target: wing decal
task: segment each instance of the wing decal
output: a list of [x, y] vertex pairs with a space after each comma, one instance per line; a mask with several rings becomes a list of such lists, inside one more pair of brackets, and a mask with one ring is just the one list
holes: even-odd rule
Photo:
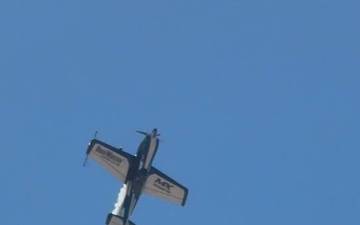
[[125, 152], [100, 141], [95, 139], [93, 139], [90, 143], [88, 148], [87, 153], [91, 158], [101, 165], [117, 178], [124, 182], [125, 182], [127, 174], [131, 163], [133, 159], [133, 156]]
[[188, 193], [188, 189], [183, 186], [160, 171], [158, 170], [154, 167], [151, 168], [151, 169], [144, 188], [144, 193], [166, 200], [167, 200], [176, 204], [183, 205], [181, 206], [185, 205]]

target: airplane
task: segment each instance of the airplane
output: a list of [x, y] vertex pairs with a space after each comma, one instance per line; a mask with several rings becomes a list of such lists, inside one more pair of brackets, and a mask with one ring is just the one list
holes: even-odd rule
[[143, 192], [150, 195], [166, 200], [179, 205], [184, 206], [186, 202], [188, 194], [188, 189], [151, 165], [153, 161], [159, 145], [157, 129], [156, 128], [150, 133], [140, 131], [136, 131], [146, 136], [145, 137], [138, 147], [136, 155], [132, 155], [126, 152], [121, 148], [116, 148], [99, 140], [94, 137], [89, 144], [86, 154], [86, 159], [89, 155], [94, 160], [101, 165], [122, 182], [126, 188], [126, 193], [119, 209], [118, 213], [109, 213], [106, 219], [106, 225], [136, 225], [129, 219], [140, 197]]

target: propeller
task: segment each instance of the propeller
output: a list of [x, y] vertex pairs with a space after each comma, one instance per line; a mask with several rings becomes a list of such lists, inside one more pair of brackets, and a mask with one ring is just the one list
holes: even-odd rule
[[[146, 136], [151, 134], [143, 131], [136, 130], [136, 132], [142, 134]], [[158, 137], [161, 135], [157, 133], [156, 134], [156, 136]], [[155, 128], [152, 132], [157, 132], [157, 131]]]
[[146, 136], [149, 135], [148, 133], [141, 131], [136, 130], [136, 132], [142, 134]]
[[[150, 135], [151, 134], [143, 131], [140, 131], [136, 130], [136, 132], [142, 134], [146, 136]], [[158, 139], [161, 143], [165, 143], [162, 139], [158, 138]], [[158, 133], [156, 133], [156, 137], [159, 137], [161, 135]], [[157, 132], [156, 128], [151, 132]]]

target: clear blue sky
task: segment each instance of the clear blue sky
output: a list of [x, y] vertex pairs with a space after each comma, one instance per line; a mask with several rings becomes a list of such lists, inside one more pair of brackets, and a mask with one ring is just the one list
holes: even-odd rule
[[102, 225], [113, 208], [121, 183], [90, 159], [88, 167], [82, 167], [87, 145], [95, 130], [99, 131], [98, 138], [115, 146], [121, 146], [130, 153], [134, 153], [142, 137], [133, 131], [137, 129], [147, 131], [157, 127], [163, 139], [154, 162], [155, 166], [189, 188], [189, 197], [186, 207], [181, 207], [147, 196], [142, 197], [131, 219], [138, 225], [197, 225], [201, 224], [288, 225], [360, 225], [360, 146], [359, 142], [360, 120], [359, 88], [360, 84], [360, 0], [326, 1], [165, 1], [82, 0], [32, 1], [6, 0], [0, 3], [0, 224]]

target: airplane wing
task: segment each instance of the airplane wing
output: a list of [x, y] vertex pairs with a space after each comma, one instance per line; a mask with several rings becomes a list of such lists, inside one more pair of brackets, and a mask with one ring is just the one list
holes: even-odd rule
[[185, 205], [188, 193], [188, 189], [183, 186], [160, 171], [154, 167], [151, 168], [151, 169], [144, 188], [144, 193], [175, 203], [183, 206]]
[[121, 150], [111, 146], [105, 143], [95, 139], [90, 142], [87, 152], [88, 157], [89, 156], [98, 163], [104, 167], [113, 175], [124, 183], [126, 179], [130, 165], [133, 160], [134, 156]]

